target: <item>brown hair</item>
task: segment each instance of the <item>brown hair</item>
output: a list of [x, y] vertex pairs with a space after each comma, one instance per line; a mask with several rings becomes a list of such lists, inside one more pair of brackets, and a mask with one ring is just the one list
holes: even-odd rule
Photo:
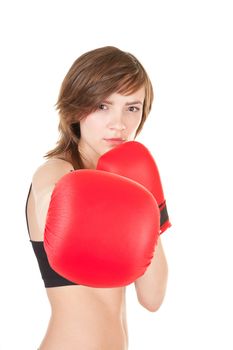
[[80, 133], [79, 121], [83, 118], [97, 109], [101, 101], [113, 93], [117, 92], [125, 95], [133, 93], [143, 86], [145, 87], [145, 98], [143, 108], [142, 119], [135, 136], [140, 132], [151, 109], [153, 98], [153, 90], [151, 82], [142, 64], [138, 61], [136, 57], [115, 47], [110, 46], [106, 46], [85, 53], [75, 60], [64, 79], [62, 83], [56, 106], [60, 118], [58, 128], [60, 133], [60, 137], [55, 148], [46, 153], [45, 158], [49, 158], [65, 154], [65, 158], [70, 159], [75, 169], [84, 168], [84, 166], [78, 148]]

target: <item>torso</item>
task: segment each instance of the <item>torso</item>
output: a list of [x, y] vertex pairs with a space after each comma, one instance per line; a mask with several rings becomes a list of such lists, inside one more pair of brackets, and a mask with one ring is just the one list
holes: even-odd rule
[[46, 288], [47, 292], [52, 308], [52, 314], [47, 333], [41, 345], [40, 350], [75, 350], [79, 349], [92, 350], [123, 350], [127, 349], [127, 337], [124, 319], [124, 288], [102, 289], [97, 289], [80, 286], [64, 286], [66, 287]]
[[[39, 350], [75, 350], [79, 349], [92, 350], [126, 350], [128, 347], [128, 343], [125, 300], [125, 287], [115, 288], [94, 288], [77, 285], [69, 285], [69, 286], [46, 288], [49, 301], [51, 305], [51, 316], [45, 336], [40, 346]], [[32, 240], [44, 240], [36, 221], [35, 206], [32, 190], [29, 196], [27, 210], [28, 222], [30, 230], [30, 235]]]

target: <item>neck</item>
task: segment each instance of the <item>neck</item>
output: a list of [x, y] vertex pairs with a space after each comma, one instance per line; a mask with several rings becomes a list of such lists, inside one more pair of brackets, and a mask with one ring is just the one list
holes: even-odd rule
[[82, 157], [83, 162], [85, 169], [96, 169], [97, 164], [97, 160], [95, 163], [94, 161], [85, 159]]

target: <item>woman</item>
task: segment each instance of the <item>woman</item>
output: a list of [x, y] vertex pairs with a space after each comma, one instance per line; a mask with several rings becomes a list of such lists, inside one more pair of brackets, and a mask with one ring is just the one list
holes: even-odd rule
[[[51, 316], [45, 336], [40, 346], [39, 350], [75, 350], [79, 349], [92, 350], [126, 350], [128, 346], [128, 341], [125, 299], [125, 287], [113, 288], [94, 288], [75, 284], [58, 275], [49, 265], [43, 244], [45, 222], [51, 194], [55, 184], [62, 176], [71, 171], [84, 168], [95, 169], [100, 156], [122, 142], [134, 140], [141, 130], [150, 111], [153, 99], [153, 89], [149, 78], [145, 70], [138, 60], [131, 54], [114, 47], [107, 46], [93, 50], [82, 55], [73, 63], [62, 84], [57, 104], [60, 120], [59, 125], [60, 137], [56, 147], [45, 155], [47, 161], [38, 167], [33, 175], [26, 206], [27, 223], [31, 243], [37, 258], [51, 306]], [[155, 254], [150, 265], [143, 276], [137, 279], [134, 283], [139, 303], [153, 313], [160, 307], [165, 294], [168, 270], [167, 264], [160, 237]], [[167, 215], [166, 222], [170, 223]]]

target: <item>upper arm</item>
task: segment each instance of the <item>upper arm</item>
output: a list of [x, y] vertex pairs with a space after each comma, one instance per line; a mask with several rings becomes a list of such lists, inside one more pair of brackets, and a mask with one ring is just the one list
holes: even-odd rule
[[47, 213], [50, 202], [51, 196], [56, 183], [59, 179], [67, 173], [74, 169], [72, 165], [68, 162], [60, 159], [51, 159], [46, 162], [37, 169], [33, 175], [32, 180], [32, 190], [34, 198], [35, 204], [35, 210], [36, 218], [41, 237], [43, 237]]

